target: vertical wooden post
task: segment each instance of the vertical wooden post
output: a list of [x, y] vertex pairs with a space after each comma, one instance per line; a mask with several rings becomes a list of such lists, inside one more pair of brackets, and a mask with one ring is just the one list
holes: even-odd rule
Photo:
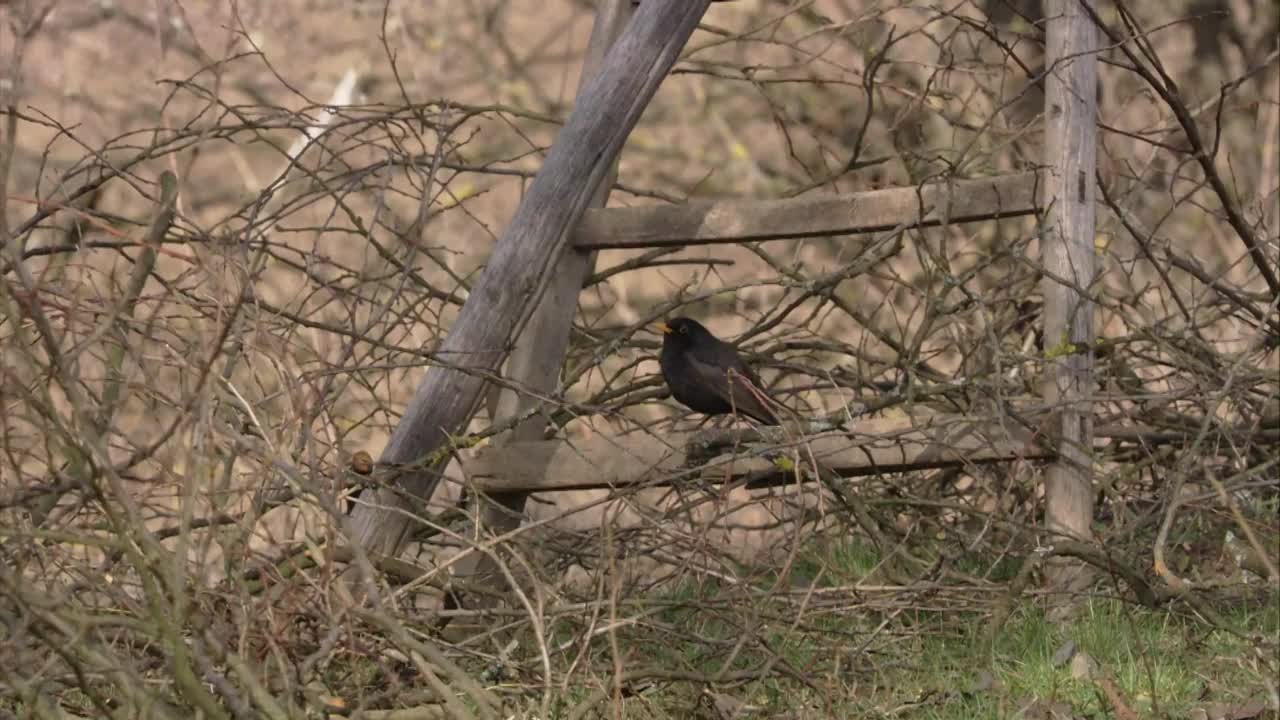
[[[555, 395], [582, 286], [594, 269], [596, 253], [570, 250], [562, 254], [552, 271], [552, 277], [546, 291], [516, 343], [507, 362], [506, 377], [525, 392], [507, 388], [500, 392], [494, 414], [495, 422], [527, 412], [541, 402], [540, 398]], [[633, 0], [600, 0], [578, 86], [579, 93], [599, 70], [607, 53], [633, 14]], [[482, 531], [501, 534], [518, 528], [528, 493], [503, 493], [479, 498], [479, 526]], [[491, 556], [476, 553], [455, 564], [454, 575], [460, 585], [481, 585], [496, 589], [504, 582]], [[539, 413], [526, 419], [497, 441], [501, 443], [540, 440], [547, 426], [547, 416]], [[602, 207], [606, 204], [617, 174], [617, 159], [587, 207]], [[467, 605], [482, 604], [489, 595], [478, 597]], [[456, 604], [455, 597], [448, 600], [447, 607]]]
[[[1047, 222], [1041, 245], [1046, 276], [1043, 281], [1046, 368], [1044, 390], [1045, 401], [1061, 410], [1059, 425], [1053, 429], [1059, 438], [1059, 457], [1046, 472], [1046, 528], [1052, 533], [1044, 542], [1051, 544], [1063, 535], [1083, 540], [1090, 539], [1093, 513], [1092, 465], [1093, 305], [1089, 295], [1095, 276], [1095, 187], [1097, 107], [1097, 29], [1081, 4], [1093, 0], [1047, 0], [1047, 59], [1045, 129]], [[1064, 590], [1075, 589], [1087, 578], [1082, 566], [1061, 564], [1050, 567], [1049, 583]]]

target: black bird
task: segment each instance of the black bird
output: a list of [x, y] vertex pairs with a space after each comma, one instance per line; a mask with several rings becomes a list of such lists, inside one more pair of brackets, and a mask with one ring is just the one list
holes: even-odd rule
[[780, 425], [779, 416], [763, 392], [759, 378], [744, 362], [732, 346], [714, 337], [703, 325], [689, 318], [679, 317], [655, 326], [663, 332], [663, 346], [659, 358], [663, 376], [674, 398], [692, 410], [709, 415], [716, 415], [734, 412], [752, 418], [765, 425]]

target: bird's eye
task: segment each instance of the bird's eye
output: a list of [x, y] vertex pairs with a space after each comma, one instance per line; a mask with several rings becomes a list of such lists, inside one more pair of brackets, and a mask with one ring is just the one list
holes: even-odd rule
[[688, 334], [690, 328], [686, 325], [682, 325], [679, 329], [680, 334]]

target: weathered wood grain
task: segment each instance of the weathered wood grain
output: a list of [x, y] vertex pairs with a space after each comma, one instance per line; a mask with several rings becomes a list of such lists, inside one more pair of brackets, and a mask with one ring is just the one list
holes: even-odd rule
[[[494, 423], [499, 423], [513, 417], [526, 417], [508, 433], [496, 439], [496, 444], [538, 440], [544, 435], [548, 414], [527, 414], [547, 398], [555, 397], [582, 286], [594, 269], [596, 253], [576, 249], [562, 254], [554, 267], [550, 284], [516, 343], [507, 362], [505, 376], [509, 384], [500, 389], [492, 415]], [[614, 44], [633, 15], [632, 0], [602, 0], [599, 5], [583, 64], [578, 90], [580, 102], [590, 79], [599, 73], [608, 50]], [[499, 535], [518, 528], [529, 493], [511, 492], [484, 495], [479, 507], [480, 526], [486, 531]], [[454, 577], [463, 585], [498, 586], [505, 582], [492, 555], [473, 553], [463, 558], [454, 568]], [[601, 207], [606, 204], [617, 173], [617, 158], [589, 203], [589, 207]], [[489, 598], [481, 597], [468, 602], [469, 607]]]
[[[1095, 279], [1095, 194], [1097, 131], [1097, 30], [1078, 0], [1051, 0], [1047, 4], [1047, 73], [1045, 81], [1045, 145], [1047, 214], [1042, 245], [1045, 346], [1052, 365], [1046, 369], [1043, 396], [1048, 405], [1061, 408], [1059, 425], [1052, 429], [1059, 442], [1058, 459], [1046, 469], [1046, 529], [1085, 541], [1092, 537], [1093, 496], [1092, 485], [1092, 408], [1087, 398], [1093, 393], [1093, 304], [1089, 298]], [[1072, 583], [1060, 577], [1053, 582], [1060, 586]]]
[[[1054, 455], [1041, 438], [1015, 419], [935, 415], [910, 418], [878, 419], [858, 423], [859, 429], [851, 433], [831, 432], [789, 441], [782, 437], [742, 443], [735, 452], [723, 453], [690, 467], [690, 457], [701, 457], [702, 435], [697, 433], [659, 437], [637, 433], [623, 437], [594, 436], [578, 443], [558, 440], [515, 443], [483, 449], [463, 465], [469, 482], [482, 492], [528, 492], [671, 485], [701, 476], [708, 482], [776, 473], [781, 482], [794, 477], [774, 463], [776, 457], [787, 456], [802, 464], [814, 460], [840, 475], [851, 476], [1017, 460], [1047, 460]], [[755, 430], [743, 436], [760, 435]]]
[[[380, 467], [414, 467], [445, 452], [478, 406], [487, 379], [499, 366], [554, 276], [553, 267], [569, 246], [570, 233], [611, 168], [625, 140], [705, 12], [709, 0], [645, 0], [610, 52], [600, 73], [591, 79], [528, 189], [435, 357], [441, 362], [427, 371], [379, 459]], [[350, 518], [352, 541], [370, 553], [394, 554], [404, 543], [412, 526], [409, 495], [425, 499], [434, 491], [440, 475], [425, 468], [399, 471], [392, 486], [361, 494]]]
[[819, 195], [780, 200], [738, 200], [591, 210], [584, 214], [573, 235], [574, 246], [580, 249], [616, 249], [785, 239], [887, 231], [903, 224], [920, 227], [1022, 216], [1040, 211], [1041, 178], [1035, 171], [1017, 174], [838, 195]]

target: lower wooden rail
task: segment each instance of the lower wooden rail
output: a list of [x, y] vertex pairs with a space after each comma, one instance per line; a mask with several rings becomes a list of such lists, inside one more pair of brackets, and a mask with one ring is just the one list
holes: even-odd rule
[[851, 476], [1022, 460], [1047, 460], [1056, 457], [1039, 429], [1048, 415], [1040, 413], [1021, 416], [984, 417], [939, 415], [877, 419], [856, 422], [853, 431], [831, 430], [803, 435], [798, 427], [708, 431], [660, 437], [639, 432], [622, 436], [595, 436], [581, 441], [555, 440], [513, 443], [505, 446], [484, 448], [462, 466], [475, 489], [485, 493], [530, 492], [668, 485], [701, 477], [712, 482], [744, 478], [766, 482], [772, 474], [776, 483], [795, 479], [794, 467], [818, 464], [842, 476]]

